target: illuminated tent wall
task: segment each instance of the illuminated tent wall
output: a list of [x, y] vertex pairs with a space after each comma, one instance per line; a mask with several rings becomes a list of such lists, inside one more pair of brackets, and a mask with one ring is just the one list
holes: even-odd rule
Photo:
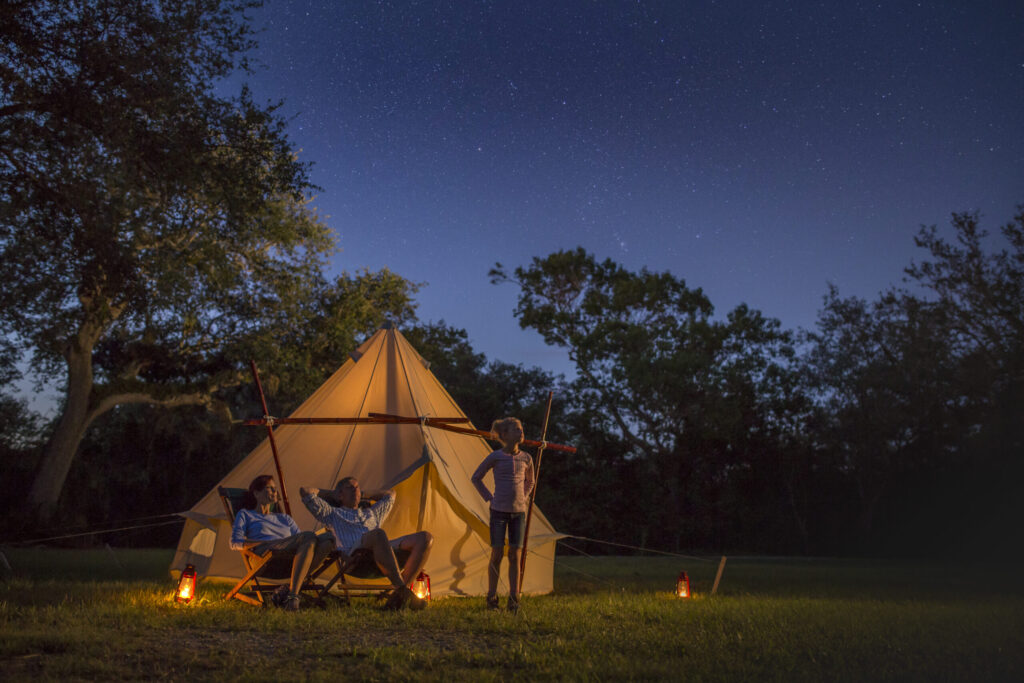
[[[340, 477], [357, 476], [364, 491], [393, 488], [398, 500], [384, 527], [391, 538], [423, 529], [433, 533], [434, 545], [425, 570], [430, 576], [433, 596], [486, 594], [489, 551], [488, 507], [469, 480], [474, 470], [493, 448], [482, 438], [412, 424], [368, 424], [360, 425], [278, 425], [274, 432], [293, 517], [302, 530], [321, 528], [300, 501], [299, 486], [332, 488]], [[384, 327], [367, 340], [291, 417], [367, 417], [370, 412], [421, 417], [465, 417], [461, 410], [429, 370], [427, 364], [396, 329]], [[200, 576], [235, 580], [243, 574], [241, 554], [229, 548], [230, 528], [215, 486], [185, 514], [186, 522], [170, 570], [175, 578], [188, 563], [194, 564]], [[544, 593], [552, 591], [554, 552], [559, 534], [535, 507], [529, 538], [529, 555], [523, 589], [524, 593]], [[269, 441], [265, 440], [217, 484], [229, 487], [246, 487], [256, 475], [276, 473]], [[507, 582], [506, 565], [503, 561], [502, 582]], [[493, 481], [489, 473], [485, 482], [493, 489]]]

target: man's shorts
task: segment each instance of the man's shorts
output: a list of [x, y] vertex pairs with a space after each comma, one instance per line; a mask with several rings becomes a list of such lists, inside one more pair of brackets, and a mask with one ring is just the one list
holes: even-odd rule
[[525, 530], [525, 522], [526, 512], [504, 512], [490, 509], [490, 539], [492, 548], [499, 548], [504, 546], [506, 533], [508, 537], [508, 544], [510, 548], [522, 548]]

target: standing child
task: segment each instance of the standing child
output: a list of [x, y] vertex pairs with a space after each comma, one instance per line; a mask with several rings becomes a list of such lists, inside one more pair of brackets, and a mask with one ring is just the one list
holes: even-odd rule
[[[503, 444], [503, 448], [490, 453], [473, 473], [472, 481], [482, 496], [490, 505], [490, 540], [492, 549], [488, 571], [488, 585], [487, 608], [498, 609], [497, 587], [506, 535], [508, 539], [508, 568], [510, 592], [507, 607], [513, 613], [518, 611], [520, 582], [519, 571], [519, 558], [524, 539], [526, 514], [529, 503], [529, 495], [534, 485], [534, 474], [531, 456], [518, 448], [524, 437], [522, 423], [513, 416], [494, 421], [491, 430]], [[494, 488], [493, 495], [483, 483], [482, 479], [489, 470], [493, 470]]]

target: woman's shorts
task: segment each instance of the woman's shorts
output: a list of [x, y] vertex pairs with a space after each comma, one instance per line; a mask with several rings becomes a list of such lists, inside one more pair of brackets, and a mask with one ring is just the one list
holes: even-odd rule
[[492, 547], [503, 547], [505, 543], [506, 532], [508, 537], [508, 544], [510, 548], [522, 548], [525, 530], [525, 520], [526, 514], [522, 512], [507, 512], [492, 510], [490, 512], [490, 538]]
[[302, 545], [313, 539], [316, 543], [313, 560], [313, 567], [317, 565], [321, 559], [334, 549], [334, 540], [332, 535], [326, 533], [317, 535], [313, 532], [302, 532], [302, 533], [284, 538], [263, 542], [251, 550], [262, 557], [268, 552], [274, 553], [275, 557], [293, 557]]

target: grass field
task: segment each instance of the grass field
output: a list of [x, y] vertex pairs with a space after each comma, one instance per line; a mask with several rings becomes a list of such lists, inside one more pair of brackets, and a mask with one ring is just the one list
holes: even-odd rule
[[[698, 681], [1024, 681], [1024, 587], [1014, 566], [730, 557], [717, 596], [708, 597], [717, 563], [667, 558], [559, 558], [553, 595], [525, 598], [519, 615], [485, 612], [482, 598], [437, 600], [423, 613], [380, 613], [371, 600], [293, 614], [221, 601], [222, 585], [201, 586], [197, 602], [185, 608], [170, 601], [173, 586], [166, 574], [170, 551], [4, 550], [14, 574], [0, 568], [0, 680], [59, 679], [84, 680], [345, 680], [666, 679]], [[679, 601], [670, 592], [680, 568], [691, 574], [695, 598]]]

